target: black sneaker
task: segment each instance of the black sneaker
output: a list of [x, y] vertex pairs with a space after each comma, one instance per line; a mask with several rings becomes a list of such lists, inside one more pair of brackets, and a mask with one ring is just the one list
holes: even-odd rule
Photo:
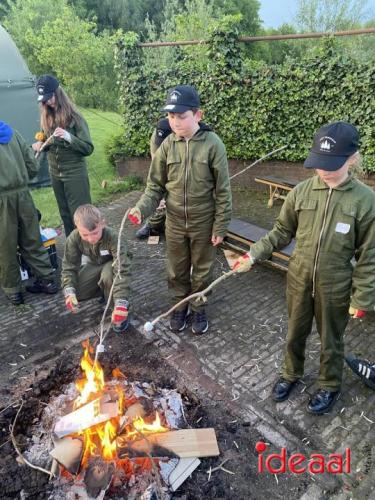
[[114, 332], [119, 334], [125, 332], [128, 328], [130, 323], [129, 314], [127, 318], [127, 319], [123, 321], [120, 325], [112, 325], [112, 328]]
[[353, 354], [349, 354], [345, 358], [346, 362], [351, 369], [356, 375], [360, 377], [363, 382], [369, 387], [375, 391], [375, 363], [371, 363], [365, 360], [359, 359], [360, 358], [355, 358]]
[[139, 239], [147, 239], [150, 235], [151, 231], [151, 227], [150, 226], [148, 223], [145, 223], [136, 233], [136, 237]]
[[192, 332], [198, 335], [202, 334], [208, 331], [208, 326], [209, 326], [205, 310], [203, 308], [202, 310], [193, 312], [192, 328]]
[[332, 391], [326, 390], [321, 388], [317, 390], [315, 394], [312, 396], [307, 405], [307, 411], [312, 414], [319, 415], [325, 413], [329, 411], [336, 401], [341, 391]]
[[40, 294], [38, 293], [52, 294], [56, 294], [58, 290], [56, 283], [53, 279], [43, 279], [37, 278], [32, 285], [28, 285], [26, 286], [26, 290], [31, 293]]
[[276, 382], [273, 387], [272, 392], [272, 399], [277, 402], [280, 402], [285, 401], [296, 384], [297, 380], [293, 381], [286, 380], [285, 378], [281, 377], [276, 381]]
[[12, 293], [6, 294], [7, 299], [14, 305], [17, 306], [23, 304], [24, 304], [24, 300], [22, 292], [16, 292]]
[[171, 331], [175, 332], [179, 332], [185, 329], [186, 327], [186, 322], [188, 310], [188, 308], [186, 308], [182, 310], [176, 310], [172, 312], [169, 326]]

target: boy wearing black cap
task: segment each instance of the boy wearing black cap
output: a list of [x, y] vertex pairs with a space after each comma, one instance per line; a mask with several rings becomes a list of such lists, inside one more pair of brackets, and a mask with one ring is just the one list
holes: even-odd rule
[[[173, 131], [161, 144], [152, 161], [144, 195], [130, 212], [129, 219], [137, 224], [155, 210], [161, 198], [166, 194], [166, 227], [168, 283], [175, 303], [191, 294], [202, 290], [209, 285], [217, 246], [222, 242], [231, 218], [231, 194], [226, 151], [222, 142], [216, 134], [200, 123], [202, 116], [199, 95], [194, 87], [187, 85], [178, 85], [168, 92], [167, 101], [163, 111], [167, 112], [169, 123]], [[207, 331], [208, 325], [205, 309], [201, 303], [193, 300], [190, 305], [193, 313], [192, 328], [194, 333], [201, 334]], [[182, 331], [186, 326], [188, 307], [184, 304], [171, 315], [170, 328], [174, 331]]]
[[[318, 389], [307, 404], [307, 410], [314, 414], [320, 414], [329, 410], [338, 397], [342, 378], [344, 354], [343, 334], [349, 318], [348, 309], [353, 317], [362, 317], [365, 310], [375, 310], [375, 192], [353, 177], [348, 169], [359, 161], [358, 147], [359, 135], [355, 127], [345, 122], [336, 122], [322, 127], [315, 136], [312, 149], [304, 164], [305, 168], [315, 168], [317, 175], [297, 185], [288, 195], [273, 229], [263, 238], [251, 247], [251, 251], [243, 256], [235, 263], [234, 268], [241, 272], [248, 271], [255, 262], [269, 258], [274, 250], [283, 248], [295, 237], [296, 245], [289, 262], [287, 286], [288, 318], [288, 328], [285, 357], [280, 379], [275, 384], [272, 395], [277, 403], [286, 399], [298, 380], [303, 376], [306, 341], [311, 329], [314, 316], [321, 342], [320, 370], [318, 380]], [[354, 269], [351, 263], [353, 256], [357, 260]]]

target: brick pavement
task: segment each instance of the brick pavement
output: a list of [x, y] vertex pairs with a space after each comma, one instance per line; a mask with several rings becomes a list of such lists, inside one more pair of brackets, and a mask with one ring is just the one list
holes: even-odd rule
[[[305, 407], [308, 397], [313, 392], [319, 364], [319, 341], [316, 331], [310, 336], [307, 347], [306, 374], [289, 401], [279, 404], [273, 403], [269, 395], [281, 363], [287, 325], [285, 295], [285, 272], [264, 265], [258, 266], [249, 273], [233, 277], [221, 283], [213, 294], [208, 307], [210, 331], [199, 339], [188, 329], [179, 336], [169, 331], [167, 321], [160, 321], [150, 339], [160, 351], [162, 357], [182, 371], [190, 374], [195, 384], [211, 381], [219, 387], [223, 398], [244, 419], [248, 421], [270, 442], [278, 447], [285, 446], [291, 451], [300, 451], [308, 455], [314, 452], [327, 453], [341, 452], [348, 446], [352, 451], [352, 473], [344, 476], [314, 476], [307, 492], [302, 498], [306, 500], [324, 498], [327, 490], [340, 491], [328, 497], [339, 500], [374, 497], [374, 459], [375, 435], [373, 426], [375, 393], [367, 388], [345, 368], [343, 394], [330, 414], [317, 417], [306, 414]], [[0, 300], [0, 311], [2, 318], [0, 329], [0, 341], [7, 346], [3, 353], [0, 373], [17, 371], [17, 378], [22, 369], [11, 365], [20, 353], [20, 343], [32, 342], [35, 348], [43, 353], [46, 348], [45, 340], [34, 333], [30, 339], [30, 332], [37, 332], [40, 325], [49, 331], [48, 341], [51, 349], [58, 351], [67, 339], [78, 338], [98, 323], [98, 314], [90, 311], [91, 300], [85, 304], [78, 318], [70, 318], [66, 335], [61, 334], [61, 321], [65, 326], [66, 316], [60, 296], [43, 298], [29, 297], [27, 301], [32, 309], [32, 315], [16, 314]], [[126, 224], [126, 237], [133, 254], [133, 324], [140, 332], [144, 322], [152, 319], [168, 309], [169, 305], [165, 268], [165, 245], [163, 241], [156, 246], [137, 241], [134, 236], [135, 229]], [[374, 335], [375, 315], [370, 315], [363, 320], [351, 321], [346, 333], [346, 350], [375, 360]], [[139, 193], [130, 193], [104, 209], [106, 217], [112, 226], [119, 227], [124, 211], [138, 199]], [[274, 212], [267, 212], [264, 199], [258, 199], [252, 213], [253, 222], [263, 225], [265, 220], [272, 218]], [[215, 278], [229, 267], [220, 251], [215, 266]], [[245, 204], [237, 203], [235, 215], [242, 216], [241, 207], [245, 205], [248, 214], [248, 199]], [[8, 342], [11, 328], [16, 332], [14, 343]], [[59, 327], [54, 327], [53, 317], [59, 317]]]

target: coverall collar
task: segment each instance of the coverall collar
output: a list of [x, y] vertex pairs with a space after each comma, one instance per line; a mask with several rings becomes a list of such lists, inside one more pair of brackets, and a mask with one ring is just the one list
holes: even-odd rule
[[[349, 171], [348, 176], [348, 178], [340, 185], [333, 188], [332, 189], [341, 191], [345, 191], [349, 190], [353, 188], [353, 177], [351, 173]], [[317, 175], [315, 175], [313, 179], [313, 187], [312, 185], [313, 190], [326, 190], [330, 189], [328, 185], [324, 183], [324, 181]]]
[[[206, 135], [201, 132], [204, 132], [204, 129], [198, 129], [197, 132], [188, 140], [190, 141], [194, 140], [199, 141], [204, 140], [205, 136]], [[174, 134], [173, 139], [176, 143], [177, 142], [185, 141], [185, 138], [178, 137], [176, 134]]]

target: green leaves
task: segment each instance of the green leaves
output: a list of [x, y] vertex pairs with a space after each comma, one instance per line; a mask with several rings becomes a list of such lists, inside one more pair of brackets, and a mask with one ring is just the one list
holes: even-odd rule
[[269, 66], [258, 61], [244, 60], [244, 53], [237, 39], [241, 16], [225, 16], [210, 26], [208, 48], [209, 62], [204, 70], [197, 66], [193, 53], [183, 52], [179, 61], [171, 63], [170, 67], [156, 71], [143, 63], [142, 53], [133, 39], [133, 45], [124, 41], [121, 58], [116, 61], [122, 71], [121, 88], [124, 121], [126, 130], [121, 152], [128, 156], [149, 154], [149, 138], [158, 118], [168, 89], [177, 84], [188, 84], [195, 85], [201, 96], [204, 120], [212, 126], [225, 143], [229, 157], [250, 160], [260, 156], [287, 143], [288, 148], [282, 151], [276, 159], [303, 162], [311, 146], [314, 134], [324, 123], [339, 120], [349, 121], [359, 128], [361, 135], [361, 151], [364, 156], [364, 166], [369, 171], [375, 171], [375, 70], [371, 62], [363, 62], [343, 56], [332, 38], [325, 39], [302, 59], [289, 58], [282, 64]]

